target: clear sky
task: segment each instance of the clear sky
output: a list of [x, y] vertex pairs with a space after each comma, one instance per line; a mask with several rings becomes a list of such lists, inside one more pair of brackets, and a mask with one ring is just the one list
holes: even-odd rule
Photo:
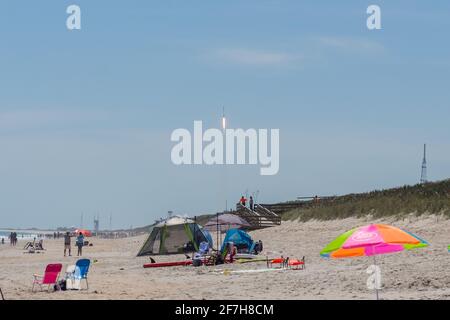
[[[300, 1], [251, 0], [203, 1], [123, 1], [1, 0], [0, 9], [0, 227], [38, 227], [77, 226], [83, 213], [86, 227], [92, 227], [93, 215], [100, 214], [102, 228], [109, 227], [109, 215], [113, 214], [113, 228], [147, 225], [171, 210], [178, 214], [214, 213], [224, 209], [226, 198], [231, 207], [247, 189], [249, 194], [259, 190], [259, 202], [290, 201], [298, 196], [342, 194], [417, 183], [419, 179], [423, 142], [428, 144], [429, 179], [436, 180], [450, 177], [450, 1]], [[218, 126], [224, 105], [231, 128], [280, 128], [280, 173], [274, 177], [259, 176], [259, 166], [200, 167], [174, 166], [170, 159], [170, 133], [179, 127], [192, 130], [193, 120], [202, 120], [210, 127]], [[72, 4], [80, 5], [82, 13], [82, 30], [69, 31], [66, 27], [66, 7]], [[366, 26], [366, 7], [378, 3], [382, 12], [382, 30], [369, 31]]]

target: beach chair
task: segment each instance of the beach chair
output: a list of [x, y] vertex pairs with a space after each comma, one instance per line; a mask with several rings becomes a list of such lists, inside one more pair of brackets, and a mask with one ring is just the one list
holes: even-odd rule
[[268, 261], [268, 267], [273, 269], [274, 265], [279, 265], [279, 268], [286, 268], [288, 264], [289, 260], [289, 257], [287, 258], [282, 257], [280, 258], [273, 259]]
[[[204, 263], [207, 264], [210, 257], [209, 252], [210, 254], [210, 246], [208, 242], [201, 242], [199, 246], [199, 250], [193, 256], [193, 266], [198, 267], [204, 264]], [[190, 257], [188, 256], [186, 255], [186, 257]]]
[[44, 247], [43, 246], [43, 240], [41, 239], [40, 241], [36, 243], [35, 241], [31, 242], [26, 242], [28, 243], [24, 246], [24, 250], [25, 250], [29, 253], [34, 253], [37, 251], [45, 251]]
[[203, 256], [207, 255], [209, 253], [210, 249], [209, 243], [207, 242], [201, 242], [200, 244], [198, 253]]
[[32, 292], [34, 292], [35, 285], [39, 285], [41, 289], [42, 292], [43, 290], [43, 286], [47, 285], [48, 287], [47, 289], [50, 293], [50, 286], [56, 284], [58, 280], [59, 275], [62, 269], [62, 264], [49, 264], [46, 268], [43, 276], [36, 275], [33, 275], [34, 279], [33, 281]]
[[228, 254], [229, 248], [228, 246], [224, 246], [221, 251], [215, 250], [213, 248], [214, 253], [209, 256], [205, 260], [204, 264], [208, 266], [214, 266], [220, 264], [224, 264], [228, 261], [226, 261], [226, 257]]
[[41, 239], [36, 245], [35, 243], [34, 249], [39, 251], [43, 251], [45, 250], [43, 246], [43, 240]]
[[88, 279], [88, 275], [90, 264], [91, 263], [89, 259], [81, 259], [76, 262], [75, 269], [75, 271], [73, 275], [73, 279], [81, 281], [80, 282], [85, 279], [86, 285], [86, 290], [90, 289], [89, 288]]
[[305, 259], [304, 255], [303, 258], [301, 260], [295, 259], [293, 259], [289, 260], [288, 265], [290, 269], [295, 270], [305, 270], [306, 268]]
[[28, 250], [30, 248], [34, 248], [34, 243], [30, 242], [27, 242], [24, 247], [23, 250]]

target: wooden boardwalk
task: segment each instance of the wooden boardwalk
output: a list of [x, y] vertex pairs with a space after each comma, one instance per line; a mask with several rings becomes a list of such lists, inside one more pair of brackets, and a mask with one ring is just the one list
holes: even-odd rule
[[236, 211], [232, 213], [241, 217], [248, 222], [253, 230], [271, 227], [281, 225], [281, 217], [277, 214], [261, 205], [257, 204], [253, 210], [247, 207], [245, 207], [240, 204], [237, 204]]

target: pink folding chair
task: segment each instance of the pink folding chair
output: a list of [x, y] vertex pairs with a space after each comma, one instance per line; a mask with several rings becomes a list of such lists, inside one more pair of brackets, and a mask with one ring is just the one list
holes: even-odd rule
[[58, 280], [60, 272], [61, 272], [62, 268], [62, 264], [49, 264], [46, 268], [44, 275], [45, 276], [33, 275], [34, 279], [33, 283], [32, 292], [34, 292], [34, 289], [35, 285], [39, 285], [42, 292], [44, 284], [45, 285], [49, 285], [48, 286], [47, 290], [50, 291], [50, 286], [56, 284]]

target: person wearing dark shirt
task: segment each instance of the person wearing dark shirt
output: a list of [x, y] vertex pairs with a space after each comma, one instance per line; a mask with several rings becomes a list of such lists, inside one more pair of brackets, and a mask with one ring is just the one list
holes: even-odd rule
[[70, 257], [71, 255], [71, 239], [70, 234], [71, 233], [67, 232], [64, 237], [64, 256], [66, 256], [66, 250], [68, 250], [69, 254]]

